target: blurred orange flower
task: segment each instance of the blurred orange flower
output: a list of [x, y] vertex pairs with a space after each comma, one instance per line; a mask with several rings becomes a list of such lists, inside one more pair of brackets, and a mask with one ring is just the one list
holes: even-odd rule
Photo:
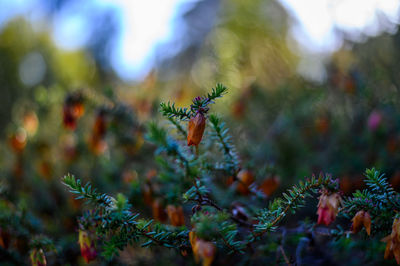
[[159, 200], [155, 200], [152, 205], [152, 208], [153, 218], [158, 221], [163, 223], [164, 222], [167, 220], [167, 215], [164, 208]]
[[380, 241], [385, 242], [386, 242], [386, 247], [384, 257], [384, 259], [391, 259], [395, 257], [397, 264], [400, 264], [400, 219], [396, 218], [393, 223], [392, 227], [392, 231], [390, 235], [385, 237]]
[[278, 189], [280, 184], [280, 180], [278, 176], [274, 176], [270, 178], [268, 178], [265, 180], [263, 182], [260, 187], [260, 191], [261, 190], [269, 197]]
[[142, 189], [143, 197], [145, 204], [151, 206], [153, 202], [153, 190], [151, 185], [150, 182], [146, 182], [148, 183], [145, 183]]
[[35, 135], [36, 132], [38, 128], [39, 122], [38, 118], [35, 112], [31, 111], [24, 115], [23, 120], [23, 126], [26, 131], [30, 136]]
[[173, 226], [180, 226], [184, 225], [184, 215], [182, 206], [167, 205], [167, 211], [168, 217], [170, 221]]
[[362, 210], [358, 212], [357, 212], [353, 218], [352, 221], [353, 222], [351, 228], [352, 232], [355, 233], [359, 232], [362, 228], [363, 227], [365, 228], [368, 235], [370, 235], [371, 231], [371, 218], [368, 212]]
[[104, 139], [106, 132], [107, 125], [106, 120], [106, 114], [105, 112], [102, 108], [98, 113], [96, 117], [94, 125], [92, 130], [92, 134], [89, 140], [89, 145], [93, 153], [97, 155], [104, 153], [107, 148], [107, 144], [104, 140]]
[[14, 151], [14, 152], [19, 153], [21, 153], [24, 149], [26, 145], [27, 141], [27, 135], [25, 130], [21, 128], [19, 129], [18, 129], [16, 133], [13, 134], [10, 138], [10, 145]]
[[237, 188], [238, 192], [244, 195], [246, 195], [250, 193], [249, 187], [254, 181], [254, 177], [252, 173], [250, 171], [246, 170], [242, 170], [238, 173], [237, 177], [239, 182]]
[[210, 266], [212, 263], [214, 259], [216, 251], [216, 247], [215, 246], [212, 242], [206, 241], [201, 239], [196, 236], [195, 232], [191, 231], [190, 233], [189, 231], [189, 238], [192, 248], [194, 254], [195, 260], [198, 264], [199, 263], [201, 259], [203, 266]]
[[73, 130], [75, 129], [77, 124], [77, 120], [83, 115], [84, 111], [83, 98], [81, 94], [79, 93], [75, 93], [68, 95], [65, 100], [63, 108], [63, 122], [64, 126], [68, 129]]

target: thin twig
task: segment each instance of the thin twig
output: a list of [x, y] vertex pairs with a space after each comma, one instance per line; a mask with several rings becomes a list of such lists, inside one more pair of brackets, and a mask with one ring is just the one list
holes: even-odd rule
[[286, 254], [281, 244], [279, 247], [279, 248], [284, 259], [287, 265], [291, 265], [290, 261], [286, 255]]

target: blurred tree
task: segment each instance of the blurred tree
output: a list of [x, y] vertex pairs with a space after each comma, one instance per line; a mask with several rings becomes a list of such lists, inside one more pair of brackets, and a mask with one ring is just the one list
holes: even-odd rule
[[[75, 89], [78, 87], [93, 86], [98, 84], [98, 72], [91, 56], [83, 51], [76, 51], [72, 52], [62, 51], [55, 47], [48, 33], [44, 30], [33, 29], [31, 25], [19, 18], [10, 22], [3, 30], [0, 35], [0, 90], [3, 96], [0, 101], [0, 125], [7, 125], [12, 118], [12, 114], [16, 115], [23, 106], [28, 104], [34, 107], [41, 99], [47, 101], [42, 97], [50, 90], [52, 86], [57, 86], [63, 90]], [[1, 126], [0, 135], [4, 134], [5, 127]], [[63, 97], [62, 94], [57, 97]]]

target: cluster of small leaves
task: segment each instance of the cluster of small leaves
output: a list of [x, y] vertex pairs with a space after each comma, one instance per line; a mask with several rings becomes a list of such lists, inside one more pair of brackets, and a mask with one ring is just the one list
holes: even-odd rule
[[183, 164], [187, 176], [196, 176], [195, 168], [190, 165], [194, 158], [191, 154], [185, 152], [176, 140], [168, 136], [166, 130], [160, 127], [155, 123], [150, 123], [148, 127], [148, 132], [146, 136], [147, 140], [153, 143], [157, 146], [156, 155], [160, 154], [164, 152], [169, 156], [173, 157], [175, 159], [179, 160], [179, 162]]
[[232, 139], [229, 133], [229, 129], [225, 127], [225, 123], [219, 118], [215, 115], [210, 115], [209, 118], [210, 123], [213, 129], [212, 136], [217, 142], [219, 149], [223, 152], [224, 156], [224, 162], [225, 163], [216, 168], [221, 168], [227, 170], [229, 175], [236, 176], [240, 168], [240, 159], [235, 147], [232, 143]]
[[352, 196], [345, 199], [343, 203], [343, 208], [340, 214], [350, 219], [360, 210], [368, 211], [373, 222], [373, 228], [372, 232], [390, 232], [393, 221], [393, 217], [395, 217], [400, 209], [400, 197], [399, 193], [395, 192], [392, 187], [388, 182], [386, 176], [373, 168], [371, 169], [367, 169], [365, 173], [365, 182], [369, 188], [362, 191], [357, 190]]
[[165, 116], [171, 118], [176, 117], [181, 120], [183, 120], [190, 119], [191, 115], [191, 110], [187, 108], [183, 108], [179, 107], [177, 108], [175, 107], [175, 103], [172, 103], [172, 105], [169, 101], [168, 103], [161, 103], [160, 106], [160, 111], [164, 117]]
[[95, 204], [98, 204], [103, 207], [108, 208], [112, 207], [115, 200], [111, 197], [106, 194], [102, 194], [97, 192], [96, 189], [92, 188], [91, 184], [89, 183], [88, 183], [84, 186], [82, 186], [80, 179], [76, 179], [73, 175], [69, 174], [68, 174], [63, 177], [62, 183], [63, 182], [70, 190], [70, 192], [77, 195], [76, 199], [86, 199]]
[[193, 104], [189, 108], [175, 107], [175, 103], [160, 103], [160, 111], [163, 116], [170, 118], [177, 118], [180, 120], [186, 120], [191, 118], [195, 113], [199, 111], [204, 112], [208, 112], [208, 105], [214, 103], [214, 100], [223, 96], [227, 92], [227, 88], [221, 84], [217, 84], [215, 88], [212, 88], [212, 92], [203, 97], [197, 97], [193, 100]]
[[30, 242], [30, 247], [33, 248], [41, 248], [49, 251], [50, 250], [56, 251], [53, 241], [49, 238], [48, 237], [41, 235], [37, 235], [39, 236], [35, 236]]
[[186, 130], [184, 129], [180, 123], [176, 119], [172, 117], [168, 117], [168, 119], [175, 127], [180, 134], [185, 138], [186, 138], [187, 134]]
[[319, 189], [331, 183], [333, 181], [329, 175], [323, 176], [325, 175], [320, 174], [318, 178], [314, 176], [304, 182], [300, 181], [298, 186], [295, 185], [285, 193], [283, 193], [283, 198], [277, 198], [272, 202], [270, 203], [269, 208], [264, 209], [260, 211], [256, 218], [259, 223], [255, 225], [254, 234], [251, 236], [250, 241], [254, 241], [258, 237], [267, 232], [275, 231], [279, 222], [291, 212], [293, 213], [299, 208], [304, 206], [306, 197], [311, 197], [311, 193], [317, 193]]
[[195, 113], [199, 111], [203, 112], [207, 112], [208, 110], [208, 105], [214, 103], [214, 100], [221, 97], [227, 92], [227, 88], [221, 84], [216, 84], [216, 88], [212, 88], [212, 92], [207, 94], [207, 96], [201, 97], [197, 97], [193, 99], [193, 104], [191, 105], [191, 109], [192, 113]]
[[203, 207], [201, 210], [196, 212], [192, 217], [191, 222], [196, 225], [195, 228], [196, 235], [205, 240], [218, 242], [224, 247], [228, 248], [228, 252], [238, 252], [242, 253], [245, 246], [243, 241], [236, 241], [238, 234], [237, 225], [229, 220], [230, 218], [230, 214], [224, 211], [219, 211], [214, 208], [210, 207]]
[[206, 196], [207, 196], [208, 190], [204, 185], [201, 185], [200, 180], [196, 180], [195, 183], [195, 185], [193, 186], [183, 194], [183, 198], [185, 202], [190, 201], [197, 201], [201, 202], [202, 198]]

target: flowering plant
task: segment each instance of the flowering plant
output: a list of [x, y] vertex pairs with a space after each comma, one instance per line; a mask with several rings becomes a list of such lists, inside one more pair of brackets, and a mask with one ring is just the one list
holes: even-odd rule
[[[387, 182], [384, 176], [374, 169], [366, 170], [366, 180], [369, 190], [355, 192], [352, 197], [343, 197], [339, 189], [339, 183], [328, 175], [313, 176], [300, 182], [284, 193], [282, 198], [268, 199], [280, 183], [274, 178], [267, 178], [264, 182], [257, 183], [251, 170], [244, 168], [226, 127], [219, 117], [209, 113], [209, 105], [226, 93], [226, 87], [217, 85], [208, 96], [195, 98], [190, 108], [175, 108], [174, 104], [161, 104], [161, 112], [175, 129], [176, 136], [172, 137], [168, 131], [154, 123], [149, 124], [146, 139], [157, 146], [155, 152], [158, 168], [144, 184], [142, 194], [145, 201], [152, 209], [153, 219], [139, 218], [139, 214], [124, 195], [119, 194], [115, 197], [100, 193], [89, 184], [82, 185], [80, 180], [71, 175], [66, 175], [63, 179], [64, 184], [81, 199], [88, 201], [93, 207], [81, 217], [79, 236], [82, 253], [87, 262], [94, 259], [99, 251], [105, 258], [111, 258], [133, 243], [140, 242], [142, 247], [159, 246], [174, 249], [185, 257], [192, 251], [195, 261], [209, 266], [216, 258], [231, 254], [254, 253], [257, 246], [262, 246], [265, 241], [274, 242], [276, 238], [271, 236], [281, 235], [289, 230], [284, 224], [284, 219], [306, 204], [305, 198], [319, 194], [319, 202], [316, 207], [318, 216], [317, 223], [304, 224], [293, 232], [297, 234], [312, 233], [338, 238], [348, 237], [359, 232], [364, 228], [367, 234], [372, 237], [383, 232], [392, 232], [389, 236], [383, 239], [387, 244], [385, 259], [394, 256], [398, 261], [400, 252], [398, 242], [397, 209], [400, 203], [400, 198]], [[331, 226], [336, 220], [337, 216], [346, 218], [353, 223], [346, 231], [338, 223], [336, 228]], [[286, 263], [294, 263], [293, 258], [288, 258], [282, 244], [278, 247]], [[220, 197], [226, 192], [239, 200], [229, 202]], [[89, 239], [87, 231], [95, 232], [94, 237]], [[188, 121], [187, 130], [182, 124]], [[300, 254], [295, 260], [301, 260]], [[321, 227], [317, 224], [330, 227]], [[220, 152], [222, 156], [216, 156]], [[97, 249], [95, 243], [99, 243]]]

